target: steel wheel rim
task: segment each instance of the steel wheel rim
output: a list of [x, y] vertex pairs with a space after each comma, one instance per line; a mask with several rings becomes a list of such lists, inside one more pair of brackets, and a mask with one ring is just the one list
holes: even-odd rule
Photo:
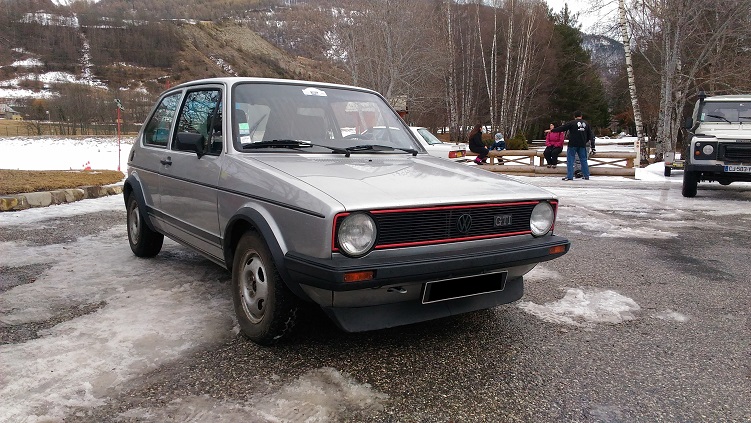
[[247, 257], [240, 275], [241, 280], [240, 285], [242, 300], [242, 304], [245, 314], [252, 323], [257, 324], [263, 319], [267, 305], [268, 287], [267, 273], [263, 262], [257, 253], [251, 252]]
[[137, 204], [134, 203], [129, 213], [129, 223], [128, 228], [132, 243], [137, 244], [139, 240], [140, 234], [140, 225], [141, 227], [140, 215], [138, 209]]

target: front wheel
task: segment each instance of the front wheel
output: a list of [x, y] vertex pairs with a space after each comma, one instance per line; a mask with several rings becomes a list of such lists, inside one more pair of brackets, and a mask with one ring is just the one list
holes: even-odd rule
[[682, 195], [685, 197], [693, 197], [697, 194], [698, 180], [698, 173], [693, 171], [685, 170], [683, 176]]
[[291, 291], [286, 287], [279, 274], [268, 249], [262, 238], [256, 232], [248, 232], [242, 236], [235, 251], [232, 270], [233, 298], [235, 311], [241, 330], [247, 338], [261, 345], [272, 345], [290, 333], [295, 324], [299, 301]]
[[664, 176], [669, 177], [671, 176], [671, 170], [672, 168], [666, 166], [664, 169]]
[[150, 229], [142, 216], [135, 194], [131, 194], [128, 199], [127, 204], [127, 226], [129, 243], [132, 251], [138, 257], [153, 257], [157, 255], [162, 248], [164, 236]]

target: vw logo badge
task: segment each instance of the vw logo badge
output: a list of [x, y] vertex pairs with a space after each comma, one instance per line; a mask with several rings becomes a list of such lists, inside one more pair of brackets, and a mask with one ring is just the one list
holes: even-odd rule
[[458, 218], [457, 225], [457, 229], [462, 233], [467, 233], [470, 229], [472, 225], [472, 219], [470, 215], [468, 214], [463, 214]]

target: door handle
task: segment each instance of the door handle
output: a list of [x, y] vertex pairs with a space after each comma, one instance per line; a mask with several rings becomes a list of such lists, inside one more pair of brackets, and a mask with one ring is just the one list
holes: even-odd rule
[[160, 163], [166, 166], [170, 166], [172, 165], [171, 156], [170, 158], [169, 156], [165, 159], [160, 160]]

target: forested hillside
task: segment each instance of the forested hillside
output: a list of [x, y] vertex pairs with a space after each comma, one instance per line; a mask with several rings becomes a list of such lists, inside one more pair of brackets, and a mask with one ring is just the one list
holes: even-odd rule
[[[0, 88], [10, 94], [4, 101], [0, 93], [0, 102], [11, 102], [31, 120], [55, 120], [61, 133], [74, 133], [88, 130], [99, 122], [111, 122], [114, 98], [120, 98], [128, 111], [126, 118], [131, 123], [141, 122], [155, 98], [165, 87], [187, 80], [226, 75], [327, 80], [336, 79], [339, 72], [331, 64], [293, 56], [266, 41], [247, 25], [238, 20], [222, 19], [216, 21], [140, 19], [124, 19], [101, 15], [93, 10], [109, 10], [98, 4], [90, 8], [76, 3], [71, 7], [57, 7], [46, 1], [11, 1], [0, 13]], [[80, 104], [88, 104], [92, 107], [81, 108]], [[41, 130], [43, 125], [36, 123], [36, 129]]]
[[[751, 65], [751, 2], [744, 0], [710, 3], [682, 3], [670, 0], [643, 9], [631, 4], [624, 23], [630, 34], [635, 77], [628, 87], [619, 33], [596, 37], [581, 33], [576, 14], [566, 8], [554, 14], [543, 1], [375, 0], [129, 0], [73, 1], [62, 7], [49, 0], [2, 0], [0, 11], [0, 101], [12, 103], [39, 130], [41, 121], [55, 122], [60, 132], [85, 130], [91, 126], [112, 121], [112, 105], [118, 97], [127, 109], [126, 121], [138, 123], [163, 87], [195, 78], [228, 75], [299, 78], [352, 84], [374, 89], [388, 98], [407, 99], [407, 122], [433, 128], [449, 127], [451, 140], [464, 140], [466, 128], [480, 122], [508, 137], [539, 138], [549, 123], [567, 119], [579, 108], [601, 135], [623, 131], [635, 134], [634, 104], [640, 104], [644, 130], [672, 148], [679, 135], [679, 123], [699, 88], [716, 95], [749, 91], [748, 69]], [[618, 16], [610, 16], [612, 28], [617, 28]]]

